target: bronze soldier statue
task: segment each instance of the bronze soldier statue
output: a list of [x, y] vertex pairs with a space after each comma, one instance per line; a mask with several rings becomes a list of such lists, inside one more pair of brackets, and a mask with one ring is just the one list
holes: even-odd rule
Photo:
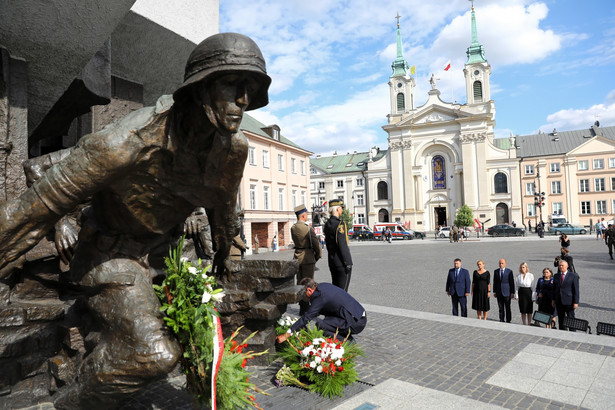
[[[65, 280], [83, 291], [88, 309], [94, 317], [93, 348], [84, 359], [74, 383], [60, 391], [55, 403], [57, 408], [113, 408], [117, 402], [172, 370], [181, 354], [176, 342], [169, 334], [159, 314], [160, 305], [151, 287], [150, 270], [157, 256], [166, 254], [170, 245], [182, 232], [183, 223], [195, 208], [203, 206], [209, 218], [214, 250], [214, 271], [220, 275], [230, 270], [229, 251], [233, 237], [238, 234], [235, 204], [248, 150], [247, 139], [238, 129], [244, 112], [267, 105], [270, 80], [261, 51], [250, 38], [236, 33], [222, 33], [207, 38], [191, 53], [186, 66], [184, 82], [172, 96], [162, 96], [155, 106], [135, 111], [117, 123], [82, 138], [67, 157], [52, 166], [20, 197], [0, 206], [0, 268], [6, 267], [34, 246], [65, 215], [91, 196], [91, 206], [84, 211], [77, 245]], [[0, 277], [8, 275], [6, 268]]]

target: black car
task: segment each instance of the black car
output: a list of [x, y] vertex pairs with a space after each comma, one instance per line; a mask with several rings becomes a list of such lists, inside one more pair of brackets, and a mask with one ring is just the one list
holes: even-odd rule
[[493, 236], [525, 236], [525, 228], [514, 227], [510, 225], [501, 224], [490, 227], [487, 231], [487, 234]]

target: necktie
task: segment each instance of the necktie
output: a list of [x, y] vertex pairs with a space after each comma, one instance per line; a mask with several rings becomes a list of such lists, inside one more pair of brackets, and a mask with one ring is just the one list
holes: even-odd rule
[[566, 273], [562, 273], [561, 278], [561, 283], [563, 283], [564, 278], [565, 274]]
[[458, 269], [456, 269], [455, 272], [455, 280], [457, 280], [458, 274]]
[[503, 269], [501, 269], [500, 272], [500, 280], [504, 279], [503, 278]]

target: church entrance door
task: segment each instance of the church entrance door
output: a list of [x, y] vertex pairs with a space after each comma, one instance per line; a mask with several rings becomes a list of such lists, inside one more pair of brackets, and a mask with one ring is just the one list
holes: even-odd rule
[[446, 207], [438, 206], [439, 207], [434, 207], [434, 219], [436, 223], [436, 226], [443, 226], [447, 224], [446, 217]]
[[509, 220], [509, 216], [508, 207], [505, 203], [498, 203], [496, 207], [496, 224], [506, 224], [510, 222]]

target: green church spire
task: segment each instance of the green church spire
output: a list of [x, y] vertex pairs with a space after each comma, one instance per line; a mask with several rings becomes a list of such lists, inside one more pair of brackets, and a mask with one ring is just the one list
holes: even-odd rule
[[477, 33], [475, 13], [473, 5], [472, 4], [471, 18], [472, 40], [471, 44], [468, 48], [466, 53], [468, 57], [467, 64], [479, 63], [483, 63], [487, 62], [484, 56], [484, 49], [482, 45], [478, 41], [478, 37]]
[[402, 49], [402, 42], [399, 21], [400, 17], [398, 12], [396, 17], [397, 21], [397, 55], [395, 60], [392, 64], [393, 73], [391, 77], [405, 76], [409, 67], [408, 63], [406, 61], [403, 56]]

